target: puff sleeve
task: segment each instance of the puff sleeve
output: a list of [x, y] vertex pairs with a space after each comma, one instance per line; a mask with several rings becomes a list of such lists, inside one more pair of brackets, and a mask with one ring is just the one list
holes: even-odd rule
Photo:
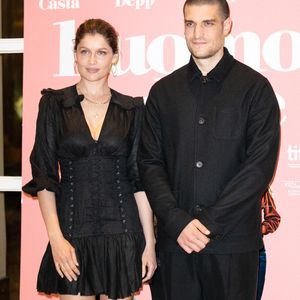
[[30, 156], [30, 160], [32, 173], [32, 180], [23, 186], [22, 190], [26, 193], [36, 196], [37, 192], [45, 189], [49, 191], [57, 193], [58, 191], [59, 176], [58, 171], [58, 162], [56, 152], [56, 123], [55, 118], [57, 107], [57, 102], [53, 94], [50, 90], [42, 90], [42, 97], [39, 104], [39, 109], [36, 126], [36, 135], [33, 149]]
[[141, 130], [142, 118], [143, 120], [144, 105], [143, 98], [141, 97], [137, 97], [134, 99], [135, 105], [135, 112], [134, 121], [131, 139], [132, 141], [132, 146], [130, 154], [127, 161], [127, 165], [129, 177], [130, 178], [134, 193], [141, 191], [143, 191], [143, 189], [140, 178], [137, 161], [137, 154], [139, 145]]

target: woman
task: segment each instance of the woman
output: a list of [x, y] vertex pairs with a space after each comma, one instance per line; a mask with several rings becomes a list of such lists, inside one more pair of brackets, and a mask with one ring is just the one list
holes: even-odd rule
[[118, 61], [118, 37], [114, 27], [100, 19], [89, 19], [77, 28], [74, 50], [75, 64], [81, 79], [76, 85], [59, 90], [43, 89], [39, 109], [35, 143], [30, 157], [32, 169], [33, 179], [23, 187], [24, 191], [38, 198], [41, 211], [49, 237], [49, 243], [43, 258], [38, 277], [37, 288], [39, 292], [59, 294], [61, 300], [82, 299], [95, 299], [95, 295], [101, 294], [100, 299], [132, 299], [133, 293], [140, 289], [142, 282], [150, 279], [156, 267], [152, 212], [145, 194], [141, 190], [136, 161], [136, 157], [143, 107], [142, 97], [136, 99], [121, 94], [109, 87], [108, 82], [109, 73]]

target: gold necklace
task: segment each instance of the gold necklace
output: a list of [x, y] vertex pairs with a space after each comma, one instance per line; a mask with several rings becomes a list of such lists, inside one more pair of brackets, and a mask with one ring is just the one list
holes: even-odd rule
[[106, 95], [106, 97], [101, 97], [100, 100], [104, 98], [106, 100], [102, 101], [95, 101], [88, 97], [84, 95], [84, 99], [93, 104], [98, 105], [100, 104], [103, 105], [107, 103], [111, 100], [111, 92], [107, 93], [109, 94], [105, 94], [102, 96]]
[[[111, 91], [109, 88], [108, 93], [103, 94], [103, 96], [101, 97], [99, 97], [99, 101], [96, 101], [92, 99], [91, 98], [86, 96], [80, 89], [78, 85], [77, 87], [77, 89], [80, 95], [81, 93], [84, 97], [84, 99], [93, 104], [97, 105], [101, 104], [102, 105], [107, 104], [111, 99], [112, 93], [111, 95]], [[104, 98], [104, 99], [102, 102], [101, 99], [102, 99]]]
[[101, 106], [98, 105], [99, 104], [101, 105], [101, 103], [90, 103], [88, 100], [87, 102], [83, 102], [84, 106], [85, 108], [86, 106], [87, 111], [86, 111], [88, 116], [93, 117], [91, 118], [95, 121], [92, 122], [98, 122], [98, 121], [100, 118], [100, 113], [102, 110]]
[[107, 110], [108, 106], [104, 107], [105, 106], [98, 106], [100, 105], [95, 106], [95, 104], [92, 104], [86, 101], [81, 103], [86, 122], [88, 126], [93, 139], [97, 140], [99, 136], [101, 129], [103, 125], [105, 115], [101, 113], [100, 112], [104, 110]]

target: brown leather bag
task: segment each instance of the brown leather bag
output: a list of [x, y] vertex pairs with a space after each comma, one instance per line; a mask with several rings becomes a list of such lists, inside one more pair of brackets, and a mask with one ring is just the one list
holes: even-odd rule
[[262, 209], [263, 213], [262, 232], [264, 235], [270, 233], [274, 232], [278, 227], [280, 223], [281, 219], [281, 218], [276, 209], [275, 203], [270, 191], [269, 187], [262, 197], [261, 204]]

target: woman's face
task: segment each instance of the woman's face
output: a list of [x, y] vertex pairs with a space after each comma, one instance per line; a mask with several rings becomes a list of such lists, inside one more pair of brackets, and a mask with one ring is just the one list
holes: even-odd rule
[[89, 81], [96, 81], [107, 78], [110, 72], [112, 64], [116, 64], [118, 60], [118, 54], [114, 54], [110, 46], [102, 35], [98, 34], [86, 34], [79, 43], [75, 52], [75, 61], [77, 61], [77, 65], [78, 71], [81, 77]]

